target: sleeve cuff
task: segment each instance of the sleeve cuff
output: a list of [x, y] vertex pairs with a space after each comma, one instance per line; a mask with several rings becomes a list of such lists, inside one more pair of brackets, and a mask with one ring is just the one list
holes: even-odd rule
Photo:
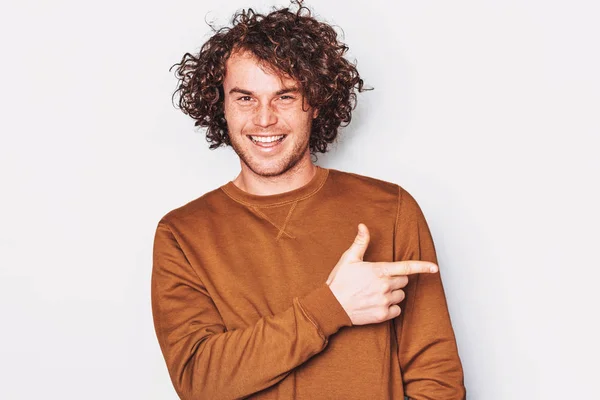
[[301, 306], [317, 326], [317, 327], [326, 338], [335, 333], [341, 328], [345, 326], [353, 326], [349, 317], [326, 283], [324, 283], [313, 291], [298, 300]]

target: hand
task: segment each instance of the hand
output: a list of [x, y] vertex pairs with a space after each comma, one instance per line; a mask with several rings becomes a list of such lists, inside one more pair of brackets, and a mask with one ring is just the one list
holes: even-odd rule
[[370, 237], [367, 227], [363, 224], [359, 224], [358, 233], [352, 245], [343, 254], [326, 281], [334, 295], [347, 313], [354, 325], [361, 325], [384, 322], [400, 315], [401, 309], [398, 304], [404, 299], [405, 294], [402, 289], [408, 284], [408, 275], [419, 273], [435, 273], [439, 270], [436, 264], [424, 261], [372, 262], [364, 262], [363, 257], [369, 243]]

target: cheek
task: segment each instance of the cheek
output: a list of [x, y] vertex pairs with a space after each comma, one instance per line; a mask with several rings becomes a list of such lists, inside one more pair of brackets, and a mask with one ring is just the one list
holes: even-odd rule
[[299, 110], [295, 110], [284, 114], [286, 115], [284, 119], [290, 127], [299, 130], [304, 130], [309, 129], [312, 125], [312, 111], [306, 112]]
[[247, 115], [236, 110], [231, 108], [225, 107], [225, 116], [227, 124], [228, 130], [233, 133], [238, 132], [244, 128], [248, 123], [248, 119]]
[[312, 127], [313, 120], [315, 120], [312, 117], [312, 112], [308, 112], [310, 113], [305, 113], [302, 115], [301, 122], [300, 122], [305, 130], [309, 131], [309, 134]]

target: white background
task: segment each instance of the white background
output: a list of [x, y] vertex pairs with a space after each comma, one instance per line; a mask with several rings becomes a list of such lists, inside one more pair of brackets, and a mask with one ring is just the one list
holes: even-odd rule
[[[596, 396], [600, 356], [598, 318], [599, 167], [597, 138], [600, 131], [600, 7], [596, 1], [472, 0], [335, 2], [314, 0], [309, 3], [320, 18], [341, 27], [364, 81], [376, 89], [361, 95], [353, 120], [332, 152], [319, 158], [319, 164], [399, 183], [418, 200], [431, 224], [471, 400], [592, 398]], [[235, 0], [203, 1], [119, 1], [33, 0], [3, 3], [0, 19], [1, 70], [0, 169], [0, 399], [176, 399], [154, 334], [150, 306], [151, 251], [155, 225], [163, 214], [234, 178], [240, 167], [231, 149], [209, 151], [202, 132], [195, 130], [191, 119], [172, 107], [171, 96], [177, 82], [168, 68], [186, 52], [196, 52], [209, 35], [205, 19], [225, 25], [235, 10], [253, 5], [265, 12], [272, 3]]]

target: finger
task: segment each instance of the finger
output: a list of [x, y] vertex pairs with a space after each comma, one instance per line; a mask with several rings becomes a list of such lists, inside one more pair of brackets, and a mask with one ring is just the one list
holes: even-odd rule
[[368, 228], [362, 223], [358, 225], [358, 232], [353, 243], [347, 251], [347, 254], [353, 259], [357, 259], [362, 261], [370, 240], [370, 236]]
[[409, 280], [408, 276], [404, 275], [399, 275], [401, 276], [393, 276], [389, 278], [388, 279], [389, 286], [391, 291], [403, 288], [407, 285]]
[[381, 273], [385, 276], [390, 276], [409, 275], [421, 273], [435, 273], [439, 270], [438, 266], [434, 263], [426, 261], [401, 261], [397, 262], [381, 262], [377, 263], [380, 268]]
[[388, 296], [389, 304], [392, 305], [397, 304], [401, 302], [405, 299], [405, 292], [402, 290], [395, 290], [390, 293], [389, 298]]
[[395, 304], [391, 306], [390, 306], [388, 310], [388, 319], [392, 319], [398, 317], [401, 313], [401, 307]]

